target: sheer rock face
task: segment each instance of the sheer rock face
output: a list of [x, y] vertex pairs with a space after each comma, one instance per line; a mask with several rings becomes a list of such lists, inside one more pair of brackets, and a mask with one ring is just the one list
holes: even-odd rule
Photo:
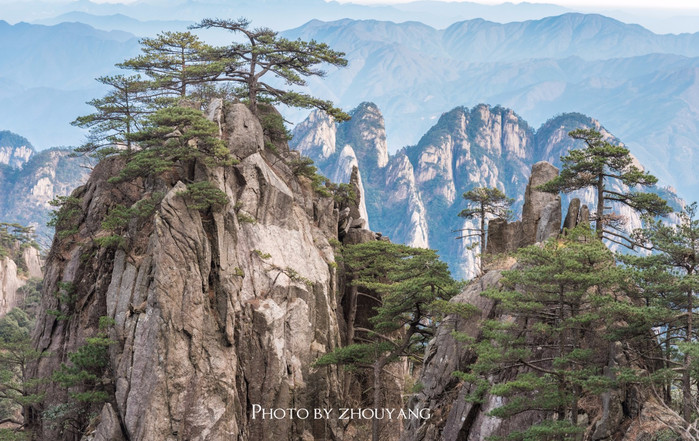
[[294, 141], [296, 149], [305, 155], [314, 158], [321, 158], [326, 159], [336, 152], [336, 141], [337, 127], [332, 117], [324, 112], [316, 109], [312, 111], [308, 118], [296, 126], [294, 132]]
[[[327, 240], [337, 237], [338, 213], [331, 198], [318, 197], [310, 188], [310, 183], [294, 176], [283, 162], [258, 150], [260, 127], [234, 108], [225, 114], [223, 130], [233, 152], [244, 159], [235, 167], [208, 169], [199, 165], [177, 169], [158, 182], [137, 180], [130, 185], [115, 186], [106, 181], [122, 166], [117, 160], [106, 160], [96, 167], [89, 181], [72, 195], [82, 200], [77, 235], [54, 242], [47, 264], [45, 288], [34, 337], [36, 348], [52, 355], [42, 359], [32, 368], [34, 374], [45, 378], [90, 337], [95, 335], [101, 315], [115, 319], [108, 335], [116, 342], [110, 348], [108, 377], [115, 396], [101, 411], [103, 416], [94, 433], [95, 439], [180, 440], [332, 439], [341, 433], [337, 420], [265, 419], [253, 418], [253, 406], [284, 408], [338, 408], [341, 401], [337, 368], [311, 368], [311, 362], [340, 343], [333, 250]], [[106, 213], [117, 203], [127, 206], [156, 191], [165, 195], [152, 218], [130, 224], [124, 249], [97, 247], [91, 238], [105, 234], [100, 225]], [[205, 178], [226, 193], [231, 203], [216, 212], [194, 210], [189, 200], [179, 194], [186, 188], [182, 181]], [[68, 320], [58, 320], [47, 311], [60, 308], [54, 295], [60, 282], [73, 283], [77, 300]], [[49, 408], [66, 401], [65, 391], [49, 385], [43, 408]], [[35, 421], [42, 439], [70, 439], [46, 422]]]
[[[42, 278], [41, 261], [38, 250], [33, 247], [27, 247], [20, 251], [18, 246], [12, 254], [16, 254], [15, 258], [18, 262], [7, 256], [0, 259], [0, 317], [2, 317], [20, 303], [21, 297], [18, 290], [27, 283], [28, 278]], [[20, 267], [24, 270], [20, 273]]]
[[17, 290], [25, 284], [18, 276], [16, 263], [8, 257], [5, 257], [0, 260], [0, 317], [1, 317], [8, 313], [17, 303]]

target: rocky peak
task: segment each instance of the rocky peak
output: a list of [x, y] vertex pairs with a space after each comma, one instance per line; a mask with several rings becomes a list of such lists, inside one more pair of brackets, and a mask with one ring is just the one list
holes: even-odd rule
[[9, 131], [0, 131], [0, 164], [5, 164], [12, 168], [22, 168], [36, 152], [30, 142], [26, 138]]
[[597, 120], [579, 113], [565, 113], [550, 119], [543, 124], [537, 131], [535, 136], [533, 148], [536, 156], [539, 160], [548, 162], [558, 167], [561, 165], [560, 161], [560, 157], [568, 152], [570, 149], [583, 147], [582, 142], [575, 140], [567, 135], [571, 131], [580, 128], [591, 128], [600, 131], [608, 140], [615, 142], [619, 142], [609, 132], [605, 130]]
[[500, 107], [491, 107], [483, 103], [474, 108], [471, 114], [472, 126], [475, 130], [474, 143], [491, 154], [500, 155], [506, 155], [523, 159], [532, 156], [529, 147], [532, 134], [527, 124], [523, 122], [513, 110]]
[[[108, 181], [124, 164], [118, 159], [107, 159], [98, 164], [87, 183], [71, 194], [80, 201], [76, 235], [55, 239], [49, 257], [34, 342], [38, 350], [52, 354], [33, 365], [33, 374], [45, 378], [95, 333], [101, 316], [115, 320], [108, 336], [116, 342], [110, 347], [106, 382], [114, 387], [107, 403], [90, 410], [103, 416], [95, 426], [96, 439], [179, 439], [202, 440], [237, 439], [349, 439], [344, 432], [355, 430], [333, 417], [320, 421], [295, 419], [267, 420], [252, 415], [252, 405], [280, 408], [334, 408], [361, 397], [344, 397], [340, 386], [348, 375], [334, 367], [314, 368], [310, 362], [341, 344], [344, 315], [339, 306], [338, 279], [332, 242], [341, 238], [346, 244], [381, 238], [366, 228], [358, 206], [348, 207], [344, 220], [334, 199], [316, 192], [308, 178], [294, 175], [286, 161], [299, 156], [296, 152], [273, 153], [262, 145], [260, 124], [243, 105], [225, 103], [209, 106], [209, 117], [220, 125], [220, 135], [241, 162], [235, 166], [211, 168], [199, 163], [174, 168], [173, 172], [120, 185]], [[163, 196], [150, 217], [131, 220], [122, 235], [124, 246], [101, 245], [93, 239], [109, 234], [101, 223], [116, 204], [128, 206], [156, 194]], [[184, 193], [184, 181], [206, 179], [230, 200], [221, 210], [194, 208]], [[65, 390], [50, 385], [43, 406], [48, 409], [69, 399]], [[66, 309], [53, 294], [66, 283], [74, 287], [76, 301]], [[45, 439], [63, 439], [53, 426], [39, 422], [36, 430]], [[360, 184], [359, 170], [354, 166], [349, 182], [357, 189]], [[49, 312], [63, 309], [68, 317], [61, 321]]]
[[549, 238], [558, 234], [561, 226], [561, 196], [540, 191], [535, 188], [553, 179], [558, 175], [558, 169], [547, 162], [541, 161], [532, 166], [531, 174], [525, 192], [522, 219], [515, 222], [508, 222], [502, 219], [493, 219], [488, 224], [488, 229], [486, 253], [491, 254], [497, 254], [515, 251], [521, 247], [544, 241]]
[[[415, 146], [405, 147], [389, 157], [387, 165], [380, 169], [362, 159], [357, 143], [343, 144], [353, 121], [337, 125], [336, 145], [343, 145], [342, 154], [311, 156], [326, 176], [341, 176], [349, 177], [350, 151], [355, 153], [365, 191], [368, 214], [373, 228], [383, 232], [398, 242], [438, 249], [456, 277], [471, 278], [477, 273], [478, 252], [469, 241], [458, 241], [444, 232], [476, 227], [474, 220], [458, 218], [457, 214], [464, 208], [463, 193], [477, 187], [496, 187], [515, 200], [512, 209], [516, 216], [521, 215], [526, 226], [518, 226], [494, 220], [490, 226], [497, 237], [511, 237], [500, 244], [493, 242], [494, 250], [500, 246], [511, 249], [523, 234], [525, 243], [530, 244], [552, 233], [556, 218], [560, 219], [560, 206], [567, 206], [571, 198], [579, 198], [582, 206], [593, 207], [594, 197], [591, 191], [577, 192], [560, 198], [534, 191], [534, 187], [546, 181], [554, 167], [561, 166], [560, 157], [573, 148], [582, 147], [580, 142], [569, 137], [568, 132], [577, 128], [594, 127], [606, 134], [611, 141], [618, 141], [596, 121], [582, 114], [570, 113], [552, 118], [535, 131], [511, 109], [481, 104], [473, 108], [457, 107], [443, 114]], [[361, 114], [377, 114], [372, 105], [356, 108], [353, 113], [359, 122]], [[621, 209], [629, 218], [628, 228], [640, 227], [640, 219], [633, 212]], [[539, 165], [541, 176], [530, 183], [531, 167], [541, 161], [547, 161], [547, 166]], [[665, 199], [678, 199], [669, 190], [659, 189]], [[525, 210], [525, 194], [530, 201]], [[307, 132], [304, 139], [313, 139]]]
[[364, 102], [350, 112], [351, 120], [338, 125], [337, 140], [338, 146], [351, 145], [355, 151], [361, 168], [366, 171], [376, 168], [384, 168], [388, 162], [388, 152], [384, 119], [377, 106], [373, 103]]
[[294, 136], [292, 142], [292, 147], [306, 156], [312, 157], [316, 160], [327, 159], [336, 152], [336, 139], [337, 127], [332, 117], [323, 111], [317, 109], [312, 111], [308, 118], [294, 127]]

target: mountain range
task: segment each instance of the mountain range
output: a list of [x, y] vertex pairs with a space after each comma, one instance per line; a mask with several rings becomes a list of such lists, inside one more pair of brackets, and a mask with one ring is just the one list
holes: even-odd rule
[[[477, 228], [478, 219], [461, 219], [457, 214], [467, 206], [462, 194], [476, 187], [496, 187], [515, 200], [511, 208], [517, 217], [521, 215], [525, 192], [533, 165], [542, 160], [561, 168], [561, 157], [572, 148], [580, 148], [584, 144], [569, 137], [567, 132], [579, 128], [592, 128], [601, 132], [611, 142], [620, 142], [597, 121], [580, 113], [561, 114], [548, 120], [536, 130], [511, 109], [481, 104], [471, 108], [457, 107], [441, 115], [438, 121], [422, 136], [417, 144], [388, 155], [384, 118], [374, 103], [362, 103], [350, 113], [351, 121], [336, 124], [326, 115], [316, 112], [296, 127], [291, 146], [313, 159], [324, 174], [332, 178], [347, 181], [351, 167], [357, 165], [362, 180], [369, 223], [372, 229], [388, 236], [394, 241], [420, 247], [436, 248], [458, 278], [471, 278], [477, 274], [478, 247], [473, 248], [473, 241], [457, 239], [462, 229]], [[577, 197], [585, 204], [595, 207], [593, 191], [580, 190], [562, 197], [564, 214], [571, 198]], [[615, 209], [625, 217], [627, 231], [642, 226], [639, 214], [619, 205]], [[666, 199], [676, 211], [684, 204], [672, 190], [659, 186], [653, 190]]]
[[[282, 34], [289, 38], [317, 39], [347, 53], [348, 68], [329, 71], [326, 78], [310, 80], [309, 91], [349, 109], [367, 100], [377, 103], [386, 119], [387, 143], [390, 152], [415, 144], [447, 108], [484, 103], [512, 108], [533, 125], [541, 125], [552, 115], [577, 111], [592, 116], [627, 143], [639, 160], [687, 199], [697, 199], [699, 180], [694, 173], [699, 135], [699, 34], [662, 35], [600, 15], [569, 13], [557, 16], [502, 24], [481, 19], [465, 20], [440, 29], [421, 23], [346, 19], [327, 22], [316, 20]], [[151, 33], [160, 26], [182, 29], [188, 21], [164, 14], [158, 21], [133, 19], [124, 15], [98, 16], [94, 12], [125, 13], [115, 5], [101, 5], [87, 13], [70, 13], [56, 20], [84, 20], [108, 30], [99, 30], [78, 22], [48, 25], [0, 23], [0, 45], [5, 61], [0, 66], [0, 128], [24, 134], [38, 149], [59, 145], [78, 145], [85, 139], [82, 131], [69, 125], [74, 118], [91, 110], [84, 102], [105, 93], [94, 77], [120, 72], [113, 64], [138, 53], [138, 37], [115, 28]], [[303, 110], [285, 110], [286, 119], [300, 123], [308, 114]], [[267, 24], [263, 19], [252, 15], [254, 25]], [[218, 33], [222, 41], [230, 37], [225, 33]], [[360, 7], [347, 5], [346, 12]]]
[[317, 39], [347, 53], [349, 68], [329, 71], [327, 78], [312, 80], [309, 89], [317, 94], [328, 96], [349, 109], [365, 101], [375, 102], [385, 115], [389, 151], [417, 143], [420, 137], [440, 116], [444, 110], [458, 105], [484, 103], [512, 108], [533, 125], [541, 125], [553, 114], [579, 112], [592, 116], [623, 140], [644, 165], [689, 199], [699, 193], [699, 181], [694, 172], [699, 144], [699, 34], [661, 35], [599, 15], [565, 14], [560, 16], [505, 25], [479, 20], [464, 21], [441, 31], [419, 23], [399, 23], [343, 20], [329, 23], [314, 21], [283, 34], [290, 38]]

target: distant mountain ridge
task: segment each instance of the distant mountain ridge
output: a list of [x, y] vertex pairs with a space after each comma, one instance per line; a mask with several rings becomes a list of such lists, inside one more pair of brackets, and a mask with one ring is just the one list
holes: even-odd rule
[[117, 30], [139, 36], [152, 36], [164, 30], [184, 30], [190, 25], [194, 24], [194, 21], [178, 20], [151, 20], [145, 21], [136, 19], [120, 13], [108, 15], [97, 15], [79, 11], [72, 11], [52, 18], [42, 19], [35, 22], [37, 24], [50, 25], [54, 25], [66, 22], [76, 22], [86, 24], [95, 28], [108, 31]]
[[397, 41], [410, 48], [432, 56], [448, 56], [457, 60], [472, 62], [514, 61], [532, 58], [564, 58], [575, 55], [588, 60], [636, 56], [654, 53], [668, 53], [687, 56], [699, 56], [699, 33], [674, 35], [658, 35], [638, 25], [625, 23], [597, 14], [566, 13], [561, 15], [534, 20], [520, 21], [502, 24], [479, 18], [457, 22], [442, 30], [417, 22], [396, 23], [373, 20], [352, 20], [346, 19], [333, 22], [311, 21], [301, 27], [283, 32], [290, 38], [337, 40], [341, 38], [371, 42]]
[[0, 67], [0, 129], [8, 129], [24, 135], [39, 149], [55, 146], [78, 145], [84, 141], [83, 131], [71, 126], [70, 122], [78, 116], [89, 112], [91, 108], [85, 102], [104, 93], [104, 87], [95, 81], [95, 77], [119, 73], [114, 64], [138, 53], [139, 45], [136, 36], [121, 31], [105, 32], [80, 23], [64, 23], [53, 26], [36, 25], [24, 23], [12, 25], [0, 20], [0, 51], [3, 59]]
[[[351, 157], [358, 166], [363, 183], [369, 221], [373, 230], [382, 232], [396, 242], [437, 249], [457, 277], [469, 278], [475, 275], [478, 250], [471, 249], [469, 240], [456, 240], [459, 229], [476, 227], [477, 221], [458, 218], [458, 213], [466, 206], [461, 194], [476, 187], [497, 187], [510, 197], [516, 198], [512, 208], [516, 215], [521, 214], [523, 200], [532, 165], [543, 160], [561, 167], [560, 157], [572, 148], [580, 148], [582, 143], [569, 137], [568, 132], [577, 128], [595, 128], [615, 143], [619, 141], [595, 120], [580, 113], [561, 114], [550, 119], [536, 130], [511, 109], [481, 104], [471, 108], [457, 107], [443, 114], [416, 145], [404, 148], [392, 155], [386, 155], [384, 119], [374, 103], [363, 103], [351, 112], [352, 119], [335, 127], [328, 117], [316, 111], [295, 130], [291, 146], [314, 159], [322, 172], [329, 176], [341, 176]], [[564, 214], [570, 199], [577, 196], [585, 204], [594, 206], [593, 192], [586, 190], [562, 196]], [[658, 186], [655, 190], [677, 210], [683, 203], [672, 190]], [[618, 207], [620, 213], [627, 217], [628, 230], [641, 226], [639, 215], [623, 207]]]
[[[557, 113], [580, 112], [594, 117], [627, 143], [635, 155], [655, 173], [689, 199], [699, 192], [699, 176], [694, 172], [699, 144], [699, 63], [697, 34], [661, 35], [601, 15], [570, 14], [504, 24], [477, 19], [462, 21], [440, 30], [418, 22], [396, 23], [372, 20], [313, 21], [283, 34], [288, 37], [320, 40], [346, 53], [350, 63], [347, 69], [331, 70], [326, 79], [311, 79], [308, 92], [332, 100], [344, 108], [352, 108], [364, 101], [376, 102], [387, 120], [387, 149], [393, 152], [406, 145], [415, 144], [445, 109], [464, 104], [487, 103], [516, 109], [531, 124], [538, 125]], [[69, 125], [74, 118], [91, 110], [84, 102], [105, 92], [92, 78], [121, 71], [112, 65], [139, 52], [137, 40], [122, 33], [112, 33], [73, 23], [54, 26], [2, 25], [0, 46], [7, 46], [7, 62], [0, 65], [0, 117], [3, 127], [25, 135], [39, 149], [57, 145], [78, 145], [84, 141], [83, 131]], [[285, 112], [288, 120], [299, 122], [308, 115], [304, 110]], [[265, 17], [251, 16], [254, 25], [266, 25]], [[104, 12], [124, 12], [112, 4]], [[280, 5], [271, 0], [266, 5]]]
[[[446, 109], [462, 104], [488, 103], [513, 108], [534, 125], [541, 125], [553, 114], [579, 112], [592, 116], [625, 141], [641, 162], [688, 198], [699, 193], [699, 178], [693, 171], [698, 161], [699, 137], [699, 34], [657, 35], [637, 25], [628, 25], [601, 15], [565, 14], [538, 20], [500, 24], [477, 19], [457, 23], [441, 31], [419, 23], [394, 23], [371, 20], [327, 22], [314, 21], [283, 34], [290, 38], [316, 39], [347, 53], [349, 68], [330, 71], [326, 80], [312, 81], [309, 90], [332, 93], [331, 98], [346, 108], [354, 108], [363, 101], [373, 101], [381, 108], [387, 123], [389, 151], [416, 143]], [[305, 115], [296, 111], [290, 118], [300, 121]], [[672, 159], [680, 156], [687, 160], [679, 162]]]
[[0, 222], [17, 223], [34, 227], [40, 244], [46, 248], [50, 246], [53, 235], [53, 228], [47, 226], [50, 211], [54, 208], [48, 203], [57, 196], [66, 196], [75, 188], [84, 182], [89, 172], [85, 158], [71, 156], [72, 150], [56, 148], [41, 151], [37, 153], [24, 137], [8, 131], [0, 131]]

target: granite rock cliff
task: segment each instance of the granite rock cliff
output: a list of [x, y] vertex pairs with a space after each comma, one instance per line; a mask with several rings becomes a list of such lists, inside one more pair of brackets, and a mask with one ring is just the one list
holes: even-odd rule
[[[185, 440], [340, 439], [354, 429], [333, 419], [263, 419], [257, 408], [338, 408], [343, 402], [343, 373], [334, 367], [313, 368], [314, 359], [342, 344], [341, 294], [334, 247], [344, 207], [337, 207], [333, 199], [313, 191], [310, 180], [293, 174], [285, 161], [298, 156], [280, 147], [278, 155], [265, 148], [266, 139], [259, 121], [244, 105], [220, 102], [210, 105], [210, 118], [219, 124], [221, 134], [240, 163], [229, 167], [210, 168], [197, 163], [182, 165], [158, 179], [140, 179], [127, 185], [107, 182], [123, 165], [119, 159], [104, 160], [95, 168], [86, 184], [71, 194], [80, 201], [75, 234], [55, 239], [48, 257], [42, 302], [33, 339], [37, 349], [49, 355], [32, 367], [34, 376], [49, 377], [69, 355], [98, 333], [101, 316], [111, 319], [108, 367], [102, 375], [111, 398], [93, 412], [101, 414], [88, 429], [91, 440]], [[155, 194], [163, 195], [152, 216], [144, 220], [132, 220], [124, 236], [124, 247], [99, 246], [93, 239], [107, 235], [100, 223], [117, 204], [130, 205]], [[221, 210], [197, 210], [182, 193], [186, 181], [206, 179], [226, 194], [230, 202]], [[81, 439], [78, 435], [58, 428], [45, 418], [35, 418], [34, 425], [43, 439]], [[51, 384], [37, 413], [59, 407], [69, 398], [65, 390]], [[344, 236], [355, 241], [376, 240], [375, 234], [352, 221]], [[60, 304], [55, 293], [67, 284], [74, 288], [72, 305]], [[57, 309], [66, 314], [61, 320], [50, 312]]]

